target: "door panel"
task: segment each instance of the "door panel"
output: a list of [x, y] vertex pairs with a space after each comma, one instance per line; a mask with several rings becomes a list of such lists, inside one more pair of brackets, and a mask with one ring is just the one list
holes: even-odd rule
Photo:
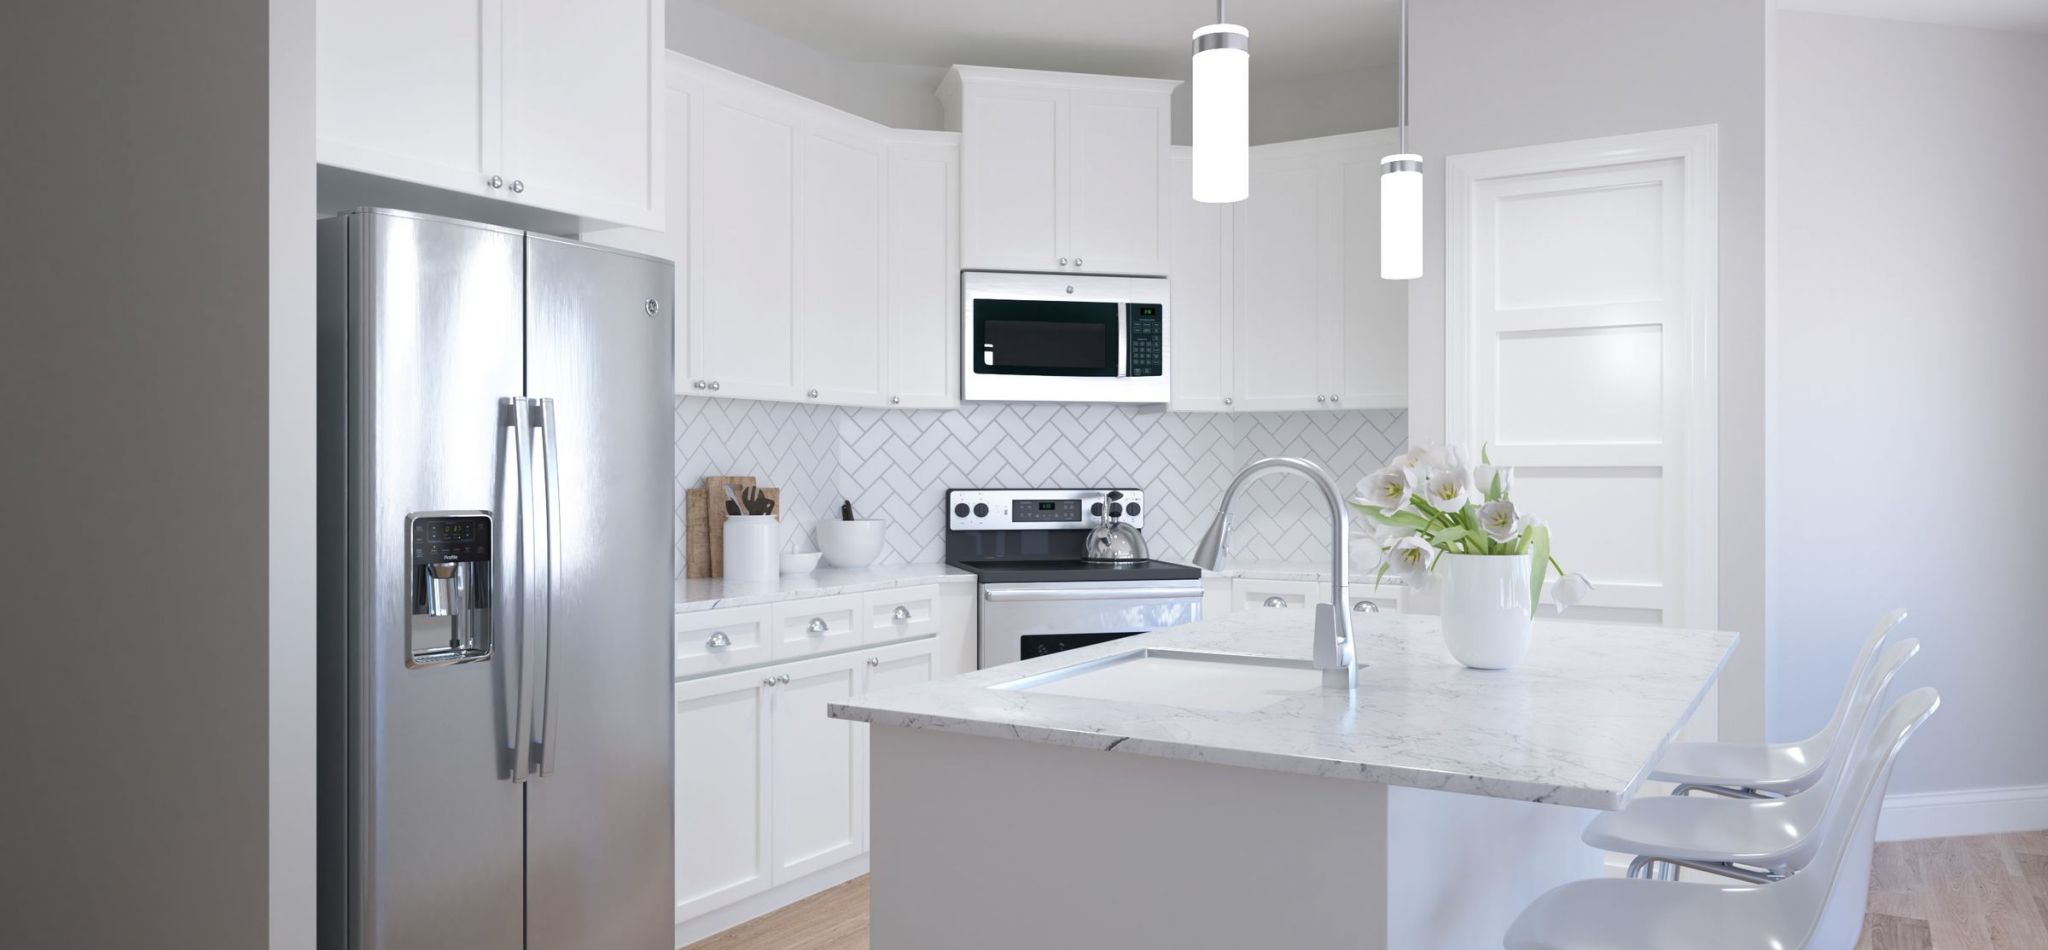
[[959, 278], [956, 258], [958, 218], [957, 207], [958, 138], [948, 141], [898, 141], [890, 144], [887, 225], [887, 339], [889, 395], [897, 408], [953, 408], [958, 405]]
[[574, 4], [537, 0], [504, 0], [506, 12], [505, 178], [521, 180], [524, 190], [511, 198], [533, 205], [648, 228], [662, 227], [659, 157], [662, 110], [657, 107], [661, 12], [658, 0], [583, 0]]
[[768, 836], [770, 732], [767, 671], [749, 671], [680, 682], [675, 685], [674, 754], [674, 859], [676, 920], [691, 918], [768, 888], [771, 876]]
[[883, 207], [885, 158], [881, 143], [807, 132], [799, 137], [795, 161], [796, 198], [794, 320], [795, 382], [806, 398], [833, 404], [880, 405], [883, 401]]
[[826, 704], [851, 698], [857, 691], [859, 656], [854, 653], [778, 665], [777, 685], [772, 690], [772, 812], [774, 881], [778, 885], [856, 855], [861, 847], [856, 781], [859, 774], [853, 723], [826, 717]]
[[720, 385], [715, 395], [737, 398], [790, 399], [797, 393], [793, 383], [792, 245], [794, 129], [784, 117], [706, 96], [692, 104], [690, 201], [691, 355], [698, 367], [692, 376]]
[[1230, 214], [1224, 205], [1193, 201], [1191, 194], [1191, 156], [1186, 149], [1176, 149], [1168, 166], [1167, 204], [1169, 220], [1172, 309], [1168, 317], [1172, 366], [1170, 408], [1179, 411], [1228, 411], [1233, 405], [1224, 400], [1232, 397], [1230, 357], [1234, 350], [1229, 339], [1230, 248]]
[[546, 700], [537, 756], [551, 771], [528, 782], [528, 950], [665, 946], [672, 937], [671, 762], [672, 545], [667, 518], [671, 509], [671, 266], [663, 262], [537, 235], [527, 240], [527, 394], [554, 399], [561, 511], [555, 514], [557, 573], [548, 627]]
[[352, 0], [346, 3], [316, 3], [318, 161], [477, 195], [493, 193], [484, 185], [500, 159], [501, 91], [498, 80], [500, 8], [498, 0]]
[[1067, 125], [1069, 138], [1068, 177], [1070, 188], [1066, 251], [1079, 270], [1092, 273], [1165, 274], [1166, 245], [1161, 204], [1161, 176], [1166, 160], [1168, 114], [1162, 109], [1157, 95], [1090, 91], [1070, 93]]
[[1407, 282], [1380, 278], [1380, 157], [1399, 148], [1390, 133], [1372, 133], [1340, 157], [1338, 172], [1342, 192], [1337, 247], [1341, 248], [1341, 365], [1337, 370], [1342, 409], [1401, 408], [1407, 406]]
[[507, 685], [517, 644], [506, 635], [502, 598], [497, 599], [495, 656], [486, 661], [408, 669], [408, 514], [424, 511], [485, 510], [500, 512], [496, 565], [510, 565], [505, 499], [500, 496], [499, 400], [521, 392], [522, 235], [513, 231], [372, 211], [322, 225], [347, 229], [352, 271], [346, 280], [349, 316], [348, 477], [350, 595], [347, 604], [350, 891], [353, 945], [384, 950], [520, 945], [522, 786], [508, 779]]
[[[935, 637], [891, 645], [868, 653], [862, 671], [861, 694], [930, 681], [937, 676], [939, 643]], [[854, 724], [857, 767], [854, 781], [860, 850], [867, 851], [871, 846], [869, 828], [869, 797], [871, 758], [869, 739], [870, 727], [865, 724]]]
[[1065, 93], [1057, 89], [989, 86], [966, 98], [962, 141], [962, 268], [973, 269], [1057, 271], [1059, 258], [1065, 254], [1061, 225], [1065, 212], [1064, 170], [1059, 167], [1064, 153], [1060, 140]]
[[1234, 255], [1236, 276], [1234, 310], [1236, 408], [1243, 412], [1316, 408], [1322, 373], [1321, 345], [1327, 324], [1322, 259], [1327, 246], [1318, 240], [1324, 206], [1321, 169], [1313, 163], [1288, 157], [1253, 162], [1250, 198], [1233, 206]]

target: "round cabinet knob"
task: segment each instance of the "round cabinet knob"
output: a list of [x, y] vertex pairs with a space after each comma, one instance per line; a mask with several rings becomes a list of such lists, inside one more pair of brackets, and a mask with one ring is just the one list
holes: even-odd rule
[[771, 687], [775, 686], [777, 681], [774, 677], [768, 677], [763, 680], [763, 686], [767, 687]]
[[814, 617], [809, 622], [806, 628], [807, 632], [814, 635], [826, 633], [828, 627], [827, 623], [821, 618]]
[[1282, 597], [1276, 595], [1267, 597], [1263, 602], [1263, 606], [1270, 608], [1284, 608], [1288, 606], [1287, 601]]
[[866, 664], [870, 667], [878, 667], [880, 662], [879, 658], [875, 657], [871, 657], [866, 660]]
[[704, 390], [707, 388], [707, 384], [704, 380], [698, 379], [700, 380], [693, 380], [692, 387], [697, 390]]
[[1380, 613], [1380, 606], [1374, 602], [1362, 600], [1354, 604], [1353, 608], [1353, 612], [1367, 613]]
[[978, 503], [973, 506], [972, 512], [976, 518], [987, 517], [990, 509], [985, 503]]
[[1222, 401], [1225, 406], [1230, 406], [1234, 404], [1234, 399], [1231, 397], [1224, 397]]
[[956, 517], [965, 518], [969, 516], [971, 509], [965, 502], [955, 504], [953, 512]]
[[791, 679], [789, 674], [782, 674], [775, 678], [778, 685], [787, 685]]
[[510, 190], [515, 193], [523, 193], [525, 189], [524, 181], [515, 179], [510, 184]]
[[1141, 513], [1141, 507], [1136, 501], [1125, 504], [1123, 513], [1127, 516], [1135, 517]]
[[808, 390], [806, 394], [808, 398], [814, 399], [819, 397], [819, 390], [814, 388]]
[[708, 389], [712, 391], [718, 391], [720, 388], [720, 382], [713, 380], [708, 383]]
[[716, 649], [728, 647], [732, 644], [728, 635], [722, 631], [716, 631], [706, 640], [706, 647], [710, 649]]
[[487, 180], [488, 187], [495, 189], [503, 188], [504, 180], [500, 175], [492, 175]]
[[1083, 259], [1076, 257], [1073, 262], [1075, 267], [1079, 267], [1083, 265]]
[[893, 405], [900, 404], [902, 400], [900, 396], [892, 396], [890, 399], [890, 403]]
[[1339, 394], [1330, 394], [1330, 402], [1333, 404], [1337, 403], [1341, 400]]
[[1061, 266], [1067, 266], [1069, 262], [1067, 258], [1063, 257], [1058, 259], [1058, 264]]
[[905, 606], [898, 605], [892, 613], [893, 619], [898, 622], [908, 622], [911, 618], [911, 611]]
[[1318, 403], [1325, 403], [1328, 401], [1328, 397], [1323, 394], [1319, 394], [1315, 397]]

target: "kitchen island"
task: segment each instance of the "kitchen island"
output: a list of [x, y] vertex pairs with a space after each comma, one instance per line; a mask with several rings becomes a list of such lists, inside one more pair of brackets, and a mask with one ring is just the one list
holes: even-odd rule
[[1466, 670], [1446, 655], [1434, 616], [1358, 617], [1358, 687], [1352, 694], [1323, 688], [1307, 664], [1312, 638], [1303, 617], [1247, 612], [832, 704], [830, 715], [871, 724], [871, 924], [874, 946], [899, 950], [1065, 948], [1238, 948], [1251, 947], [1492, 948], [1526, 902], [1559, 882], [1601, 875], [1601, 855], [1577, 840], [1593, 810], [1619, 808], [1635, 794], [1654, 758], [1706, 696], [1738, 640], [1731, 632], [1540, 622], [1528, 657], [1512, 671]]

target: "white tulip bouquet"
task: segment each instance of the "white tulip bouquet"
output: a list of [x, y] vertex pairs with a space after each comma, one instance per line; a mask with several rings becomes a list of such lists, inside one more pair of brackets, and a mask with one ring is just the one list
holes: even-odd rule
[[1548, 525], [1519, 511], [1512, 499], [1514, 469], [1492, 465], [1482, 447], [1478, 466], [1467, 466], [1464, 452], [1455, 446], [1437, 445], [1415, 448], [1358, 482], [1350, 505], [1368, 520], [1382, 555], [1376, 581], [1392, 572], [1410, 587], [1427, 588], [1440, 555], [1530, 556], [1532, 617], [1549, 568], [1560, 574], [1552, 595], [1560, 610], [1580, 601], [1592, 586], [1582, 574], [1566, 573], [1550, 553], [1551, 537]]

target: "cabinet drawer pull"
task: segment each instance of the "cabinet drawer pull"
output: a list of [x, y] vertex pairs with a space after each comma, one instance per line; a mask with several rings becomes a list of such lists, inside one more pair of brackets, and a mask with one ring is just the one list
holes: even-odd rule
[[790, 675], [785, 673], [775, 678], [778, 685], [787, 685], [790, 681]]
[[765, 687], [771, 687], [775, 686], [777, 682], [773, 676], [764, 679], [762, 685]]
[[898, 605], [892, 613], [893, 619], [898, 622], [906, 622], [910, 620], [912, 615], [910, 610], [905, 606]]
[[710, 649], [718, 649], [728, 647], [732, 644], [728, 635], [723, 631], [716, 631], [706, 641], [706, 647]]
[[712, 391], [718, 391], [720, 388], [720, 383], [715, 380], [708, 382], [708, 389]]
[[824, 634], [828, 629], [828, 624], [821, 618], [813, 617], [806, 626], [806, 631], [811, 634]]
[[510, 190], [515, 193], [523, 193], [526, 187], [522, 180], [514, 180], [510, 184]]
[[1362, 600], [1353, 605], [1353, 612], [1376, 613], [1380, 613], [1380, 607], [1376, 602]]
[[1265, 598], [1262, 605], [1269, 608], [1284, 608], [1288, 606], [1287, 601], [1281, 596], [1276, 595]]
[[503, 187], [504, 183], [502, 176], [498, 175], [493, 175], [488, 178], [486, 182], [488, 186], [493, 189], [498, 189]]
[[879, 657], [869, 657], [866, 662], [869, 667], [878, 667], [880, 662]]

